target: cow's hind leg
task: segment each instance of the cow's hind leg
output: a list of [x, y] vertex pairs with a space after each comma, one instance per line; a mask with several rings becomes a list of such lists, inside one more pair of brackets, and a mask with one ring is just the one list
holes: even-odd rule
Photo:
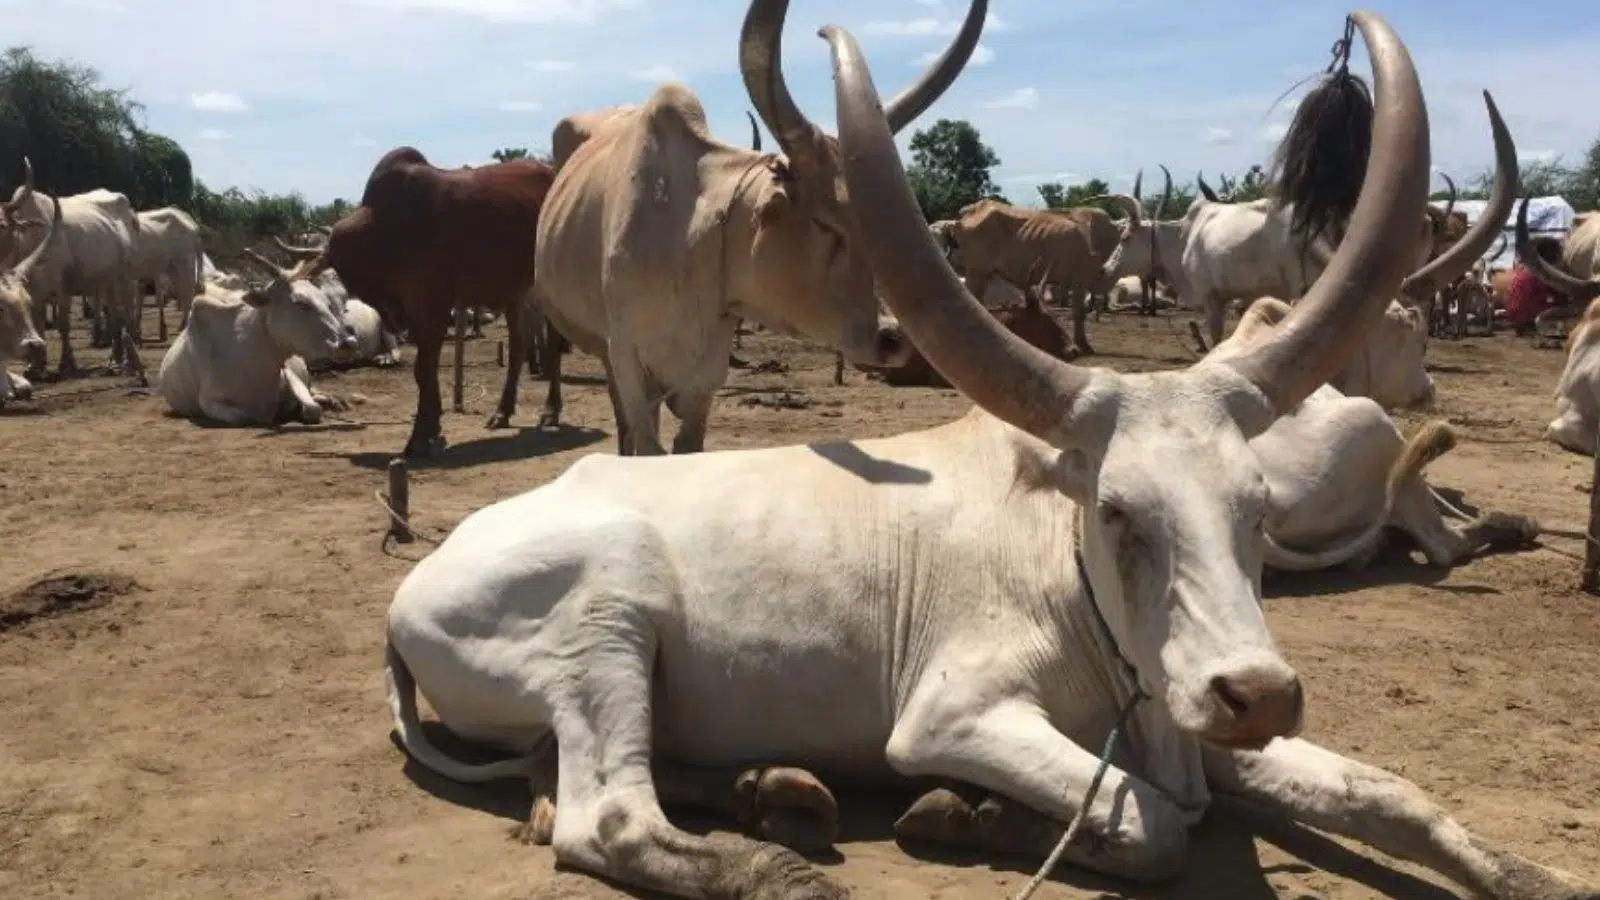
[[1530, 517], [1495, 511], [1488, 511], [1473, 517], [1447, 503], [1435, 493], [1422, 477], [1416, 477], [1402, 485], [1390, 520], [1417, 543], [1430, 564], [1445, 567], [1457, 565], [1482, 548], [1494, 546], [1524, 546], [1537, 539], [1541, 531], [1539, 524]]
[[724, 320], [719, 333], [710, 337], [702, 351], [705, 369], [691, 373], [688, 381], [680, 384], [667, 394], [666, 403], [669, 409], [681, 421], [673, 443], [673, 454], [702, 452], [712, 406], [717, 389], [727, 380], [728, 361], [736, 320]]
[[1073, 342], [1077, 349], [1079, 355], [1093, 355], [1094, 351], [1088, 340], [1086, 330], [1086, 323], [1089, 299], [1086, 291], [1074, 288], [1068, 290], [1069, 303], [1073, 325]]
[[[838, 833], [838, 806], [831, 791], [815, 775], [803, 769], [788, 767], [709, 767], [689, 766], [658, 760], [652, 765], [652, 775], [661, 804], [667, 808], [690, 808], [714, 812], [739, 825], [748, 834], [777, 843], [801, 853], [817, 853], [833, 845]], [[527, 843], [546, 846], [551, 842], [556, 814], [555, 800], [558, 783], [556, 745], [551, 740], [548, 751], [536, 755], [530, 781], [533, 798], [529, 821], [516, 832]]]
[[664, 455], [666, 451], [660, 442], [660, 414], [663, 392], [638, 359], [632, 347], [615, 347], [608, 355], [608, 380], [613, 389], [612, 396], [617, 417], [620, 455]]
[[1454, 820], [1416, 785], [1394, 774], [1349, 759], [1300, 739], [1279, 739], [1260, 752], [1233, 752], [1206, 747], [1206, 776], [1214, 790], [1243, 799], [1251, 805], [1320, 830], [1360, 841], [1389, 855], [1424, 865], [1480, 895], [1505, 900], [1595, 900], [1600, 897], [1600, 887], [1492, 846]]
[[651, 676], [656, 648], [646, 617], [628, 600], [595, 596], [586, 604], [587, 614], [564, 643], [563, 669], [542, 680], [551, 690], [552, 721], [559, 745], [558, 809], [551, 842], [558, 862], [640, 887], [698, 900], [831, 900], [849, 894], [791, 850], [731, 835], [695, 836], [673, 826], [662, 811], [651, 775]]

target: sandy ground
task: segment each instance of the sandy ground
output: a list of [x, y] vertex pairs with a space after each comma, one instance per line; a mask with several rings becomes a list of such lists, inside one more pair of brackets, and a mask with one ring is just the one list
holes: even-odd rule
[[[555, 871], [551, 855], [508, 838], [530, 802], [516, 785], [461, 789], [415, 771], [391, 742], [380, 669], [384, 611], [411, 562], [379, 551], [387, 520], [372, 496], [407, 434], [415, 397], [408, 366], [322, 376], [325, 390], [369, 398], [345, 415], [360, 422], [273, 430], [204, 428], [167, 416], [156, 399], [127, 393], [125, 379], [90, 377], [41, 387], [42, 399], [0, 416], [0, 710], [0, 896], [15, 898], [597, 898], [619, 893], [585, 875]], [[1600, 599], [1576, 592], [1578, 540], [1550, 536], [1541, 549], [1480, 559], [1446, 574], [1410, 562], [1360, 573], [1271, 579], [1267, 607], [1276, 634], [1308, 682], [1310, 737], [1413, 778], [1476, 831], [1536, 859], [1600, 880]], [[1563, 357], [1504, 336], [1434, 344], [1429, 354], [1445, 415], [1461, 429], [1463, 445], [1431, 468], [1434, 484], [1463, 491], [1469, 503], [1533, 514], [1555, 528], [1582, 528], [1590, 463], [1539, 440]], [[435, 536], [476, 508], [542, 484], [587, 452], [614, 452], [613, 423], [594, 359], [573, 357], [564, 432], [484, 431], [502, 377], [494, 359], [499, 324], [468, 345], [468, 414], [445, 415], [449, 451], [412, 476], [416, 526]], [[757, 335], [740, 355], [785, 371], [734, 372], [715, 410], [708, 449], [778, 445], [823, 437], [886, 435], [949, 421], [969, 405], [953, 391], [886, 388], [853, 371], [833, 387], [831, 353]], [[1414, 869], [1315, 835], [1254, 838], [1223, 816], [1202, 825], [1188, 873], [1178, 884], [1150, 890], [1066, 870], [1040, 897], [1447, 897]], [[1009, 897], [1026, 879], [1032, 864], [980, 858], [913, 858], [889, 836], [896, 810], [870, 798], [848, 797], [842, 860], [829, 867], [862, 898]], [[1192, 360], [1179, 320], [1112, 316], [1092, 327], [1103, 364], [1123, 369], [1178, 366]], [[518, 423], [534, 422], [545, 384], [525, 380]], [[787, 391], [810, 401], [802, 409], [752, 403]], [[164, 348], [152, 342], [143, 351], [153, 376]], [[101, 362], [105, 352], [83, 349], [80, 364]], [[394, 552], [415, 559], [427, 550], [418, 543]], [[41, 578], [69, 580], [27, 593]]]

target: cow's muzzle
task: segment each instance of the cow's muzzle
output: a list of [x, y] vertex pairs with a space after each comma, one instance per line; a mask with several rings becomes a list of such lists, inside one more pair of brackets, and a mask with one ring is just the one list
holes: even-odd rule
[[46, 365], [48, 356], [47, 346], [44, 340], [36, 336], [26, 338], [21, 342], [19, 354], [30, 368], [42, 368]]

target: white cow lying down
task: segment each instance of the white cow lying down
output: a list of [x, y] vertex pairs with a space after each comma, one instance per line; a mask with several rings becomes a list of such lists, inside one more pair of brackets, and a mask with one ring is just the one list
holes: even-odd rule
[[[264, 288], [232, 292], [210, 283], [192, 303], [189, 321], [164, 355], [158, 379], [158, 393], [176, 414], [189, 418], [203, 418], [232, 426], [265, 426], [293, 420], [313, 425], [321, 420], [324, 406], [344, 407], [336, 398], [312, 390], [304, 358], [325, 359], [355, 347], [355, 333], [318, 286], [295, 273], [271, 267], [274, 277]], [[262, 266], [273, 266], [262, 258]]]
[[1586, 455], [1594, 455], [1597, 425], [1600, 421], [1600, 299], [1590, 302], [1583, 315], [1566, 339], [1567, 359], [1554, 394], [1556, 415], [1546, 428], [1545, 437], [1563, 448]]
[[[1132, 716], [1067, 859], [1137, 880], [1166, 879], [1185, 865], [1189, 833], [1215, 792], [1423, 864], [1476, 892], [1507, 900], [1595, 898], [1595, 886], [1500, 849], [1469, 832], [1412, 782], [1300, 739], [1305, 698], [1300, 679], [1273, 639], [1261, 608], [1260, 575], [1271, 485], [1250, 443], [1347, 362], [1411, 264], [1404, 239], [1426, 203], [1430, 160], [1421, 87], [1400, 39], [1373, 13], [1353, 13], [1374, 69], [1372, 151], [1352, 226], [1321, 279], [1259, 348], [1178, 371], [1129, 374], [1060, 362], [1018, 340], [961, 288], [928, 233], [858, 46], [842, 28], [822, 30], [833, 50], [840, 162], [864, 259], [920, 350], [980, 408], [943, 427], [881, 439], [671, 456], [586, 456], [549, 484], [474, 512], [401, 582], [389, 611], [385, 657], [391, 709], [402, 743], [419, 762], [454, 780], [529, 777], [536, 793], [534, 839], [549, 838], [558, 863], [643, 888], [704, 900], [836, 900], [849, 892], [792, 851], [733, 835], [691, 835], [666, 819], [652, 761], [714, 768], [790, 763], [873, 783], [931, 777], [977, 786], [1060, 825], [1078, 814], [1102, 744], [1124, 706]], [[523, 756], [478, 766], [449, 759], [428, 743], [417, 719], [418, 687], [449, 729]], [[756, 0], [744, 33], [749, 60], [775, 59], [784, 3]], [[751, 94], [759, 112], [799, 135], [799, 119], [775, 75]], [[786, 806], [794, 797], [758, 773], [749, 800]], [[1491, 196], [1509, 198], [1516, 154], [1507, 140]], [[556, 778], [542, 766], [557, 746]]]
[[[1415, 384], [1420, 373], [1430, 400], [1434, 389], [1421, 365], [1421, 356], [1394, 355], [1417, 337], [1421, 319], [1413, 310], [1393, 302], [1342, 375], [1357, 386], [1347, 395], [1328, 383], [1249, 442], [1266, 475], [1271, 498], [1265, 563], [1281, 570], [1313, 570], [1339, 565], [1362, 566], [1378, 551], [1385, 527], [1394, 527], [1414, 539], [1432, 565], [1453, 566], [1488, 544], [1532, 542], [1541, 532], [1537, 523], [1525, 517], [1491, 511], [1474, 519], [1435, 493], [1422, 474], [1423, 467], [1453, 447], [1456, 437], [1444, 421], [1428, 423], [1407, 441], [1376, 399], [1362, 392], [1370, 385]], [[1218, 362], [1236, 357], [1264, 341], [1288, 313], [1289, 305], [1275, 298], [1262, 298], [1247, 309], [1233, 333], [1205, 357]], [[1371, 378], [1349, 377], [1352, 370], [1369, 373]]]

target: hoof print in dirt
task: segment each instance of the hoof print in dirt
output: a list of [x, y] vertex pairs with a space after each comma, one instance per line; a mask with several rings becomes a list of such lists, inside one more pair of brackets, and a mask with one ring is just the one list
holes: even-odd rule
[[82, 573], [45, 578], [8, 595], [0, 602], [0, 634], [24, 627], [34, 622], [87, 611], [108, 605], [115, 598], [126, 594], [139, 587], [133, 579], [122, 575], [98, 573]]

